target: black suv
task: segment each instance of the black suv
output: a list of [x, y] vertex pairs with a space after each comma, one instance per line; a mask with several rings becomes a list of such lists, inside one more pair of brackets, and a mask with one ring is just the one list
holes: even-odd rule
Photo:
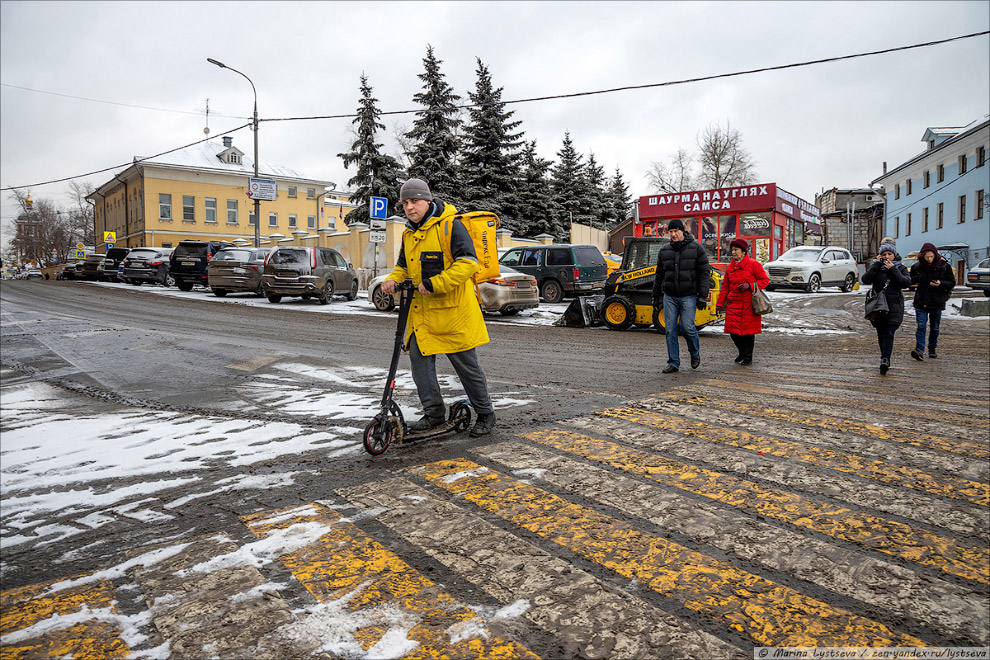
[[499, 260], [501, 264], [536, 277], [539, 284], [541, 297], [548, 303], [560, 302], [565, 294], [574, 295], [597, 293], [601, 291], [606, 281], [607, 269], [605, 259], [598, 248], [592, 245], [552, 244], [529, 247], [519, 247], [508, 250]]
[[169, 273], [175, 281], [177, 287], [183, 291], [190, 291], [194, 285], [208, 286], [208, 265], [213, 256], [222, 249], [235, 247], [232, 243], [224, 241], [204, 241], [186, 240], [179, 242], [172, 252], [170, 258]]
[[110, 248], [107, 252], [103, 261], [100, 267], [100, 279], [106, 280], [112, 282], [118, 282], [118, 267], [130, 251], [130, 248]]

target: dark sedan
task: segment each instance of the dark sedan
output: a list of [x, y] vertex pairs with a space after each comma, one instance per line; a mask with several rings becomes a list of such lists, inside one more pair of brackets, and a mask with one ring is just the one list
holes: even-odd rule
[[259, 296], [263, 295], [261, 280], [267, 250], [255, 248], [229, 248], [218, 251], [209, 263], [208, 270], [208, 284], [214, 294], [219, 297], [223, 297], [229, 292], [252, 292]]
[[134, 285], [139, 285], [143, 283], [158, 283], [170, 287], [176, 283], [169, 273], [169, 258], [172, 248], [160, 248], [148, 247], [132, 249], [124, 259], [123, 277], [130, 283]]

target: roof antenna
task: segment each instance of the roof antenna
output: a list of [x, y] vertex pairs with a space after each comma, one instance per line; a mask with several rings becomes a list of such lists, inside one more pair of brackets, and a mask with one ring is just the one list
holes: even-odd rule
[[208, 124], [209, 120], [209, 100], [207, 97], [206, 102], [205, 112], [206, 116], [206, 126], [203, 131], [205, 135], [209, 135], [210, 129]]

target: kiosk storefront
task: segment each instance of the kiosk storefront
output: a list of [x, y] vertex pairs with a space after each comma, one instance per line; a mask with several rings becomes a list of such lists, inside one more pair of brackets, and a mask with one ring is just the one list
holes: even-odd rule
[[812, 204], [781, 189], [774, 183], [667, 194], [642, 196], [639, 201], [638, 218], [632, 231], [635, 236], [665, 236], [670, 219], [679, 218], [684, 222], [686, 228], [704, 247], [712, 264], [726, 264], [730, 261], [729, 244], [737, 237], [745, 238], [751, 246], [751, 256], [764, 263], [775, 259], [792, 246], [815, 242], [813, 236], [821, 236], [821, 217], [819, 209]]

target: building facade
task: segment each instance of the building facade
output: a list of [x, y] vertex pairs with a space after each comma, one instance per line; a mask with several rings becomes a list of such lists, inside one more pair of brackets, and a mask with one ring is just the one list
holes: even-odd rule
[[820, 245], [822, 236], [820, 211], [816, 206], [784, 190], [772, 183], [667, 194], [647, 195], [639, 199], [632, 230], [634, 236], [666, 235], [668, 222], [675, 218], [682, 219], [687, 230], [704, 246], [711, 263], [726, 264], [730, 261], [729, 244], [738, 236], [746, 239], [751, 244], [751, 254], [763, 263], [774, 260], [789, 248], [799, 245]]
[[815, 196], [815, 204], [821, 210], [823, 233], [823, 244], [842, 247], [848, 250], [859, 263], [869, 262], [877, 252], [884, 229], [884, 189], [859, 188], [853, 189], [843, 189], [833, 188]]
[[[115, 232], [117, 247], [173, 247], [181, 240], [222, 240], [253, 244], [255, 235], [254, 202], [248, 195], [248, 179], [254, 176], [254, 162], [236, 147], [231, 137], [224, 137], [222, 142], [210, 140], [163, 156], [142, 160], [135, 158], [133, 164], [97, 188], [88, 198], [95, 206], [95, 226], [97, 241], [102, 241], [105, 232]], [[259, 161], [259, 176], [277, 180], [277, 200], [260, 202], [262, 244], [269, 247], [281, 242], [336, 247], [334, 235], [348, 233], [343, 217], [353, 206], [347, 193], [328, 192], [333, 183], [306, 177], [288, 168]], [[97, 248], [102, 250], [106, 245], [98, 242]]]
[[951, 260], [961, 284], [969, 267], [990, 255], [990, 207], [986, 195], [990, 185], [990, 169], [987, 165], [987, 151], [990, 146], [990, 122], [986, 116], [963, 127], [929, 127], [922, 137], [926, 150], [874, 180], [871, 185], [882, 185], [886, 192], [884, 234], [896, 240], [899, 253], [906, 255], [921, 248], [924, 243], [932, 243]]

